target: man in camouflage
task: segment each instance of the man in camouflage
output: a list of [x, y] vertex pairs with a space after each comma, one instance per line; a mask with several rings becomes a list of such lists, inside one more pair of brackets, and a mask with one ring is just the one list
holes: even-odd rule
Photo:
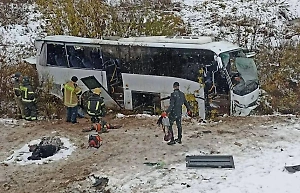
[[[179, 84], [178, 82], [174, 82], [173, 87], [174, 90], [172, 94], [171, 92], [170, 103], [170, 105], [167, 110], [166, 112], [168, 115], [170, 121], [170, 125], [169, 129], [171, 133], [171, 140], [166, 144], [170, 145], [174, 145], [177, 142], [181, 144], [182, 143], [181, 138], [182, 140], [182, 127], [181, 123], [182, 115], [182, 107], [183, 103], [186, 107], [189, 115], [191, 114], [190, 107], [185, 97], [185, 94], [179, 90]], [[178, 137], [175, 141], [174, 137], [174, 133], [172, 127], [172, 126], [175, 120], [178, 130]]]

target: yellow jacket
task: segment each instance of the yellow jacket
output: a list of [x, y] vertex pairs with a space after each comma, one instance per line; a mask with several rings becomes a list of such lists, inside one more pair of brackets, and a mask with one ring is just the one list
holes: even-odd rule
[[64, 86], [64, 105], [68, 107], [74, 107], [78, 105], [78, 96], [76, 95], [80, 95], [82, 91], [81, 92], [81, 88], [76, 85], [73, 81], [68, 81]]

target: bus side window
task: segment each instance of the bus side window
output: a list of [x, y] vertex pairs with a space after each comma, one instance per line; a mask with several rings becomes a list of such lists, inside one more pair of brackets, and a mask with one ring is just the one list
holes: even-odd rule
[[55, 58], [55, 52], [54, 45], [52, 44], [47, 44], [47, 64], [50, 65], [56, 65]]
[[68, 63], [64, 47], [62, 46], [64, 45], [55, 45], [54, 50], [55, 48], [55, 54], [54, 56], [56, 65], [59, 66], [63, 66], [68, 67]]
[[68, 58], [69, 56], [70, 67], [75, 67], [80, 68], [84, 67], [83, 63], [80, 57], [74, 47], [75, 46], [66, 46], [67, 48]]
[[119, 54], [120, 63], [120, 65], [119, 63], [122, 72], [129, 73], [130, 71], [130, 64], [129, 60], [130, 56], [129, 47], [125, 46], [121, 46], [123, 45], [119, 46], [119, 50], [120, 56]]
[[101, 54], [101, 51], [97, 49], [98, 50], [92, 50], [90, 54], [91, 58], [91, 62], [92, 62], [94, 68], [99, 69], [103, 69], [103, 62]]

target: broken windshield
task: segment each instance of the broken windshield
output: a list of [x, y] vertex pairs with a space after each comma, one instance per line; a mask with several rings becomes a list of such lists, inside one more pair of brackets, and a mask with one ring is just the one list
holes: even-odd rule
[[236, 51], [234, 52], [229, 52], [221, 53], [220, 56], [222, 60], [222, 62], [224, 66], [227, 70], [231, 77], [231, 80], [233, 84], [233, 92], [236, 94], [241, 95], [245, 95], [250, 93], [253, 91], [258, 88], [258, 75], [256, 66], [254, 60], [251, 58], [247, 58], [245, 54], [241, 51]]

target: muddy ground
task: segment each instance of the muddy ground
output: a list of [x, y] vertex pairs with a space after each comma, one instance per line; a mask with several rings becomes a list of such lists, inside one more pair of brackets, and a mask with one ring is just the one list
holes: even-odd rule
[[[136, 177], [136, 174], [153, 169], [143, 163], [146, 162], [162, 162], [166, 165], [185, 161], [185, 153], [191, 151], [210, 154], [222, 153], [222, 146], [230, 147], [232, 151], [241, 151], [241, 149], [249, 147], [260, 141], [272, 143], [273, 139], [268, 127], [260, 127], [263, 125], [272, 125], [290, 120], [290, 116], [228, 117], [222, 117], [219, 121], [203, 124], [199, 123], [196, 119], [190, 119], [183, 121], [183, 143], [172, 146], [168, 146], [163, 140], [163, 130], [156, 125], [157, 118], [136, 118], [138, 117], [116, 118], [113, 114], [106, 118], [108, 122], [115, 125], [123, 125], [119, 130], [112, 130], [108, 133], [102, 134], [103, 144], [99, 149], [87, 149], [87, 139], [88, 133], [82, 133], [82, 129], [90, 126], [91, 122], [86, 118], [79, 119], [79, 124], [70, 124], [62, 120], [42, 121], [32, 122], [18, 121], [18, 125], [0, 125], [1, 132], [0, 141], [0, 149], [1, 147], [0, 160], [2, 161], [6, 159], [12, 154], [13, 150], [18, 149], [30, 141], [36, 139], [41, 139], [42, 136], [51, 136], [55, 135], [69, 138], [77, 148], [68, 159], [56, 161], [46, 164], [40, 165], [32, 164], [23, 166], [18, 164], [7, 164], [1, 163], [0, 180], [0, 192], [28, 193], [39, 192], [101, 192], [95, 189], [87, 179], [90, 174], [95, 173], [114, 179], [108, 183], [107, 192], [115, 192], [127, 182]], [[138, 186], [131, 188], [130, 192], [143, 192], [142, 187]], [[246, 141], [249, 144], [241, 144]]]

